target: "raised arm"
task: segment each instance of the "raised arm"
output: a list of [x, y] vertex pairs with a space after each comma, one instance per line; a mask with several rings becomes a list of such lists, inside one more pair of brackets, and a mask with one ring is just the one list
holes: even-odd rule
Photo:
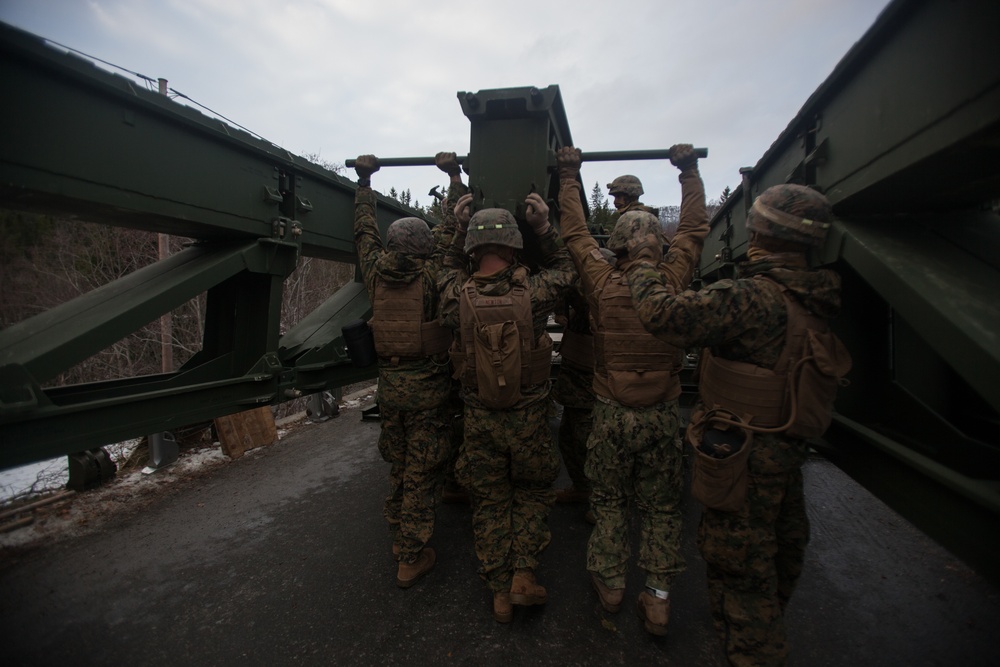
[[370, 298], [373, 298], [373, 293], [375, 276], [374, 265], [385, 251], [379, 233], [376, 220], [376, 196], [371, 187], [370, 176], [380, 168], [378, 158], [373, 155], [361, 155], [356, 159], [355, 168], [358, 178], [358, 185], [355, 198], [354, 239], [357, 250], [361, 270]]
[[612, 267], [600, 252], [600, 246], [588, 230], [581, 200], [581, 189], [578, 176], [581, 160], [581, 151], [573, 147], [562, 147], [556, 153], [559, 181], [560, 232], [574, 264], [580, 276], [583, 293], [588, 296], [593, 293], [596, 285], [601, 285], [612, 271]]
[[668, 283], [678, 290], [686, 289], [692, 278], [695, 265], [700, 261], [705, 239], [710, 229], [706, 206], [704, 186], [698, 170], [698, 158], [691, 144], [677, 144], [670, 149], [672, 162], [680, 171], [679, 179], [682, 196], [678, 228], [660, 267], [666, 278]]

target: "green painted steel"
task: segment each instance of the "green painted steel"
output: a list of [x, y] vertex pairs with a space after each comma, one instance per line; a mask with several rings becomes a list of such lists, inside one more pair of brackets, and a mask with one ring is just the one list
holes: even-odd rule
[[[49, 48], [32, 36], [3, 27], [0, 74], [22, 93], [0, 108], [0, 204], [56, 212], [200, 239], [190, 250], [75, 302], [0, 333], [0, 467], [154, 432], [370, 377], [374, 371], [352, 367], [339, 332], [345, 322], [371, 314], [363, 286], [352, 282], [283, 336], [277, 329], [281, 284], [300, 254], [353, 261], [351, 234], [353, 184], [295, 155]], [[839, 220], [819, 260], [834, 265], [844, 277], [844, 313], [834, 324], [856, 361], [837, 405], [839, 415], [821, 447], [848, 470], [865, 468], [860, 452], [880, 452], [995, 517], [1000, 501], [1000, 317], [996, 291], [1000, 284], [1000, 52], [995, 46], [1000, 4], [990, 0], [895, 0], [824, 81], [756, 165], [741, 170], [740, 182], [714, 219], [700, 268], [703, 281], [731, 275], [746, 251], [745, 217], [754, 196], [773, 184], [798, 181], [822, 189], [833, 203]], [[558, 86], [461, 91], [457, 99], [472, 128], [466, 165], [476, 207], [503, 206], [523, 222], [523, 199], [533, 191], [552, 201], [558, 195], [553, 152], [573, 143]], [[177, 373], [55, 389], [41, 388], [46, 378], [203, 290], [208, 292], [209, 310], [203, 349]], [[911, 519], [921, 524], [920, 484], [901, 491], [883, 474], [863, 481]], [[414, 212], [384, 198], [380, 203], [380, 226]], [[590, 159], [635, 159], [634, 151], [615, 151]], [[427, 164], [430, 158], [398, 158], [398, 165]]]
[[907, 517], [959, 551], [975, 541], [941, 529], [948, 522], [930, 514], [920, 498], [930, 487], [911, 484], [905, 491], [887, 475], [864, 475], [865, 446], [881, 453], [995, 517], [1000, 507], [1000, 212], [1000, 53], [994, 36], [1000, 21], [1000, 3], [984, 0], [953, 2], [901, 0], [891, 3], [812, 96], [756, 165], [741, 170], [742, 181], [714, 218], [699, 272], [704, 280], [732, 275], [746, 251], [745, 215], [754, 197], [769, 186], [790, 181], [814, 186], [831, 198], [838, 221], [819, 261], [833, 265], [844, 277], [844, 312], [833, 324], [855, 357], [849, 385], [839, 392], [836, 421], [821, 446], [827, 454]]
[[[352, 230], [354, 183], [266, 141], [175, 102], [126, 78], [111, 74], [78, 57], [51, 48], [40, 38], [0, 23], [0, 78], [16, 93], [0, 107], [0, 206], [189, 237], [195, 241], [189, 249], [40, 315], [0, 331], [0, 468], [173, 428], [375, 375], [373, 369], [355, 369], [347, 358], [340, 330], [344, 323], [366, 315], [370, 307], [358, 282], [344, 288], [349, 300], [335, 294], [321, 310], [324, 321], [313, 329], [309, 318], [282, 337], [279, 330], [282, 285], [301, 255], [355, 262]], [[46, 387], [57, 375], [200, 294], [208, 296], [202, 349], [176, 373], [66, 387]], [[383, 231], [395, 219], [420, 213], [380, 196], [378, 219]], [[309, 361], [301, 370], [284, 357]]]

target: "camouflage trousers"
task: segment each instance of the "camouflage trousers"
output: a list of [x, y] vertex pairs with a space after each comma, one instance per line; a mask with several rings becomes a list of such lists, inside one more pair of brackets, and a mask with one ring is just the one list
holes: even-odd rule
[[705, 509], [699, 526], [698, 545], [706, 563], [710, 603], [714, 624], [724, 644], [730, 664], [740, 666], [785, 665], [788, 651], [783, 620], [783, 612], [802, 570], [805, 549], [809, 539], [809, 525], [805, 506], [801, 468], [808, 450], [802, 441], [787, 441], [774, 436], [756, 435], [749, 461], [749, 484], [747, 502], [739, 512], [727, 512]]
[[591, 486], [584, 469], [587, 452], [587, 444], [593, 425], [593, 408], [564, 407], [558, 431], [558, 444], [563, 463], [575, 489], [582, 491], [589, 491]]
[[640, 517], [638, 565], [647, 573], [645, 585], [662, 590], [668, 590], [674, 576], [686, 567], [680, 551], [682, 479], [682, 449], [678, 434], [678, 403], [672, 401], [648, 408], [627, 408], [597, 400], [594, 409], [594, 427], [588, 443], [586, 473], [592, 484], [591, 505], [596, 521], [587, 547], [587, 570], [599, 576], [610, 588], [624, 588], [631, 551], [628, 532], [630, 503]]
[[400, 559], [408, 563], [414, 559], [433, 534], [436, 506], [440, 496], [446, 464], [451, 455], [450, 424], [451, 412], [445, 407], [422, 410], [403, 410], [381, 407], [382, 422], [378, 448], [383, 459], [391, 464], [389, 479], [389, 493], [384, 502], [383, 513], [394, 535], [394, 543], [399, 546]]
[[549, 424], [550, 401], [543, 400], [522, 409], [492, 411], [465, 406], [465, 438], [456, 466], [457, 481], [470, 493], [475, 547], [480, 564], [479, 574], [493, 592], [509, 590], [514, 569], [536, 569], [540, 555], [552, 538], [546, 520], [556, 497], [551, 485], [559, 473], [559, 461]]

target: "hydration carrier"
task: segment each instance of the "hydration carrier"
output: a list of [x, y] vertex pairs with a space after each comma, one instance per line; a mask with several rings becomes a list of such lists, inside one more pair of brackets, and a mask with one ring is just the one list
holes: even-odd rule
[[423, 358], [443, 353], [448, 350], [453, 338], [451, 330], [436, 322], [424, 322], [423, 279], [419, 277], [410, 283], [400, 286], [389, 286], [379, 279], [374, 290], [373, 316], [370, 322], [373, 332], [376, 351], [379, 357], [394, 362]]
[[456, 342], [452, 347], [452, 360], [464, 387], [476, 389], [480, 400], [490, 409], [504, 409], [514, 406], [521, 398], [521, 390], [548, 381], [552, 352], [551, 338], [544, 332], [534, 341], [530, 296], [527, 283], [527, 270], [519, 266], [513, 273], [512, 290], [503, 296], [479, 295], [472, 278], [464, 285], [460, 304], [461, 350]]
[[770, 281], [781, 288], [787, 310], [786, 341], [773, 371], [749, 363], [720, 359], [705, 349], [700, 382], [701, 397], [706, 409], [721, 408], [750, 418], [743, 427], [761, 433], [785, 433], [794, 438], [818, 437], [823, 434], [831, 421], [833, 404], [838, 387], [848, 382], [843, 379], [851, 366], [851, 357], [842, 342], [830, 329], [826, 321], [814, 315], [789, 294], [785, 287]]
[[702, 404], [693, 414], [685, 437], [695, 450], [691, 494], [708, 507], [723, 511], [737, 511], [742, 507], [747, 489], [747, 466], [754, 433], [784, 433], [793, 438], [820, 437], [831, 422], [833, 403], [839, 386], [848, 382], [843, 377], [851, 368], [851, 358], [842, 342], [830, 329], [826, 321], [814, 315], [792, 297], [784, 286], [775, 283], [782, 290], [787, 312], [786, 341], [773, 370], [746, 363], [717, 358], [707, 348], [703, 354], [700, 387]]
[[620, 271], [614, 271], [602, 290], [596, 312], [594, 332], [595, 368], [594, 389], [596, 393], [607, 398], [611, 398], [628, 407], [647, 407], [678, 398], [681, 392], [679, 377], [680, 355], [677, 349], [653, 336], [644, 328], [632, 303], [631, 293], [626, 279]]

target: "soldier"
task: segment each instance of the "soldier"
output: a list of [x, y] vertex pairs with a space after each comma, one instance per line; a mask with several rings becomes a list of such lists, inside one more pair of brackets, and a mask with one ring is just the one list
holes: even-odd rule
[[[699, 529], [699, 547], [708, 567], [708, 584], [714, 622], [732, 665], [784, 665], [788, 654], [782, 615], [801, 571], [809, 527], [804, 503], [801, 467], [807, 456], [805, 437], [818, 437], [827, 426], [837, 383], [850, 366], [849, 356], [825, 323], [840, 310], [840, 277], [831, 270], [810, 270], [806, 252], [823, 244], [833, 216], [825, 196], [803, 185], [778, 185], [759, 195], [747, 217], [748, 262], [741, 267], [739, 280], [721, 280], [699, 291], [675, 292], [658, 272], [656, 247], [639, 239], [629, 244], [632, 265], [626, 270], [641, 322], [659, 338], [677, 347], [704, 346], [699, 404], [692, 415], [687, 437], [696, 450], [692, 494], [706, 503]], [[818, 375], [810, 359], [825, 354], [827, 370]], [[719, 474], [711, 485], [701, 477], [701, 465]], [[797, 399], [794, 408], [785, 403], [786, 391]]]
[[[591, 508], [597, 520], [587, 548], [587, 566], [602, 606], [610, 613], [618, 612], [623, 598], [629, 557], [628, 510], [631, 502], [641, 517], [638, 565], [646, 571], [645, 590], [640, 593], [636, 608], [648, 633], [665, 635], [669, 617], [669, 589], [674, 576], [685, 568], [680, 551], [682, 463], [679, 430], [679, 351], [657, 339], [643, 329], [633, 307], [624, 273], [630, 262], [626, 249], [632, 237], [647, 238], [661, 250], [666, 242], [657, 217], [643, 210], [629, 210], [620, 217], [606, 245], [618, 257], [615, 267], [607, 261], [586, 228], [578, 181], [580, 150], [566, 146], [557, 152], [560, 185], [561, 231], [581, 278], [590, 308], [595, 349], [594, 391], [596, 395], [593, 430], [587, 446], [586, 473], [592, 483]], [[673, 146], [671, 162], [679, 168], [682, 198], [679, 229], [662, 264], [658, 268], [667, 283], [681, 289], [689, 283], [709, 229], [704, 192], [693, 147], [686, 145]]]
[[[535, 276], [517, 262], [515, 253], [525, 245], [513, 214], [501, 208], [483, 209], [469, 217], [470, 194], [460, 198], [455, 211], [460, 225], [446, 259], [447, 271], [441, 282], [443, 323], [457, 330], [451, 356], [462, 382], [465, 407], [465, 437], [455, 470], [459, 482], [471, 495], [475, 549], [481, 564], [479, 573], [493, 594], [494, 620], [505, 624], [513, 619], [513, 605], [535, 605], [547, 602], [547, 591], [534, 578], [540, 555], [551, 539], [546, 519], [556, 496], [551, 486], [559, 471], [559, 461], [549, 428], [549, 378], [552, 344], [545, 327], [549, 313], [571, 284], [575, 273], [566, 251], [558, 246], [556, 230], [548, 222], [548, 207], [539, 195], [533, 193], [526, 198], [526, 219], [537, 235], [543, 269]], [[468, 271], [470, 255], [476, 270], [470, 278]]]
[[640, 179], [633, 175], [623, 175], [615, 178], [612, 182], [607, 184], [609, 192], [616, 210], [612, 217], [610, 228], [603, 231], [606, 233], [610, 232], [614, 225], [621, 216], [630, 211], [644, 211], [658, 217], [659, 213], [657, 209], [645, 205], [639, 199], [644, 193]]
[[[455, 231], [439, 230], [439, 245], [425, 221], [413, 217], [397, 220], [389, 226], [384, 250], [378, 231], [375, 214], [376, 197], [370, 186], [370, 175], [380, 168], [376, 156], [362, 154], [357, 160], [358, 188], [356, 192], [354, 234], [362, 272], [373, 309], [371, 321], [379, 367], [378, 398], [381, 415], [381, 430], [378, 446], [382, 458], [390, 463], [390, 491], [382, 509], [393, 535], [393, 553], [398, 560], [397, 585], [405, 589], [413, 585], [435, 565], [435, 551], [426, 545], [433, 532], [436, 505], [440, 495], [444, 468], [451, 455], [449, 397], [451, 382], [447, 351], [452, 341], [451, 331], [439, 323], [439, 293], [436, 285], [446, 245]], [[453, 153], [438, 153], [439, 165], [456, 161]]]

